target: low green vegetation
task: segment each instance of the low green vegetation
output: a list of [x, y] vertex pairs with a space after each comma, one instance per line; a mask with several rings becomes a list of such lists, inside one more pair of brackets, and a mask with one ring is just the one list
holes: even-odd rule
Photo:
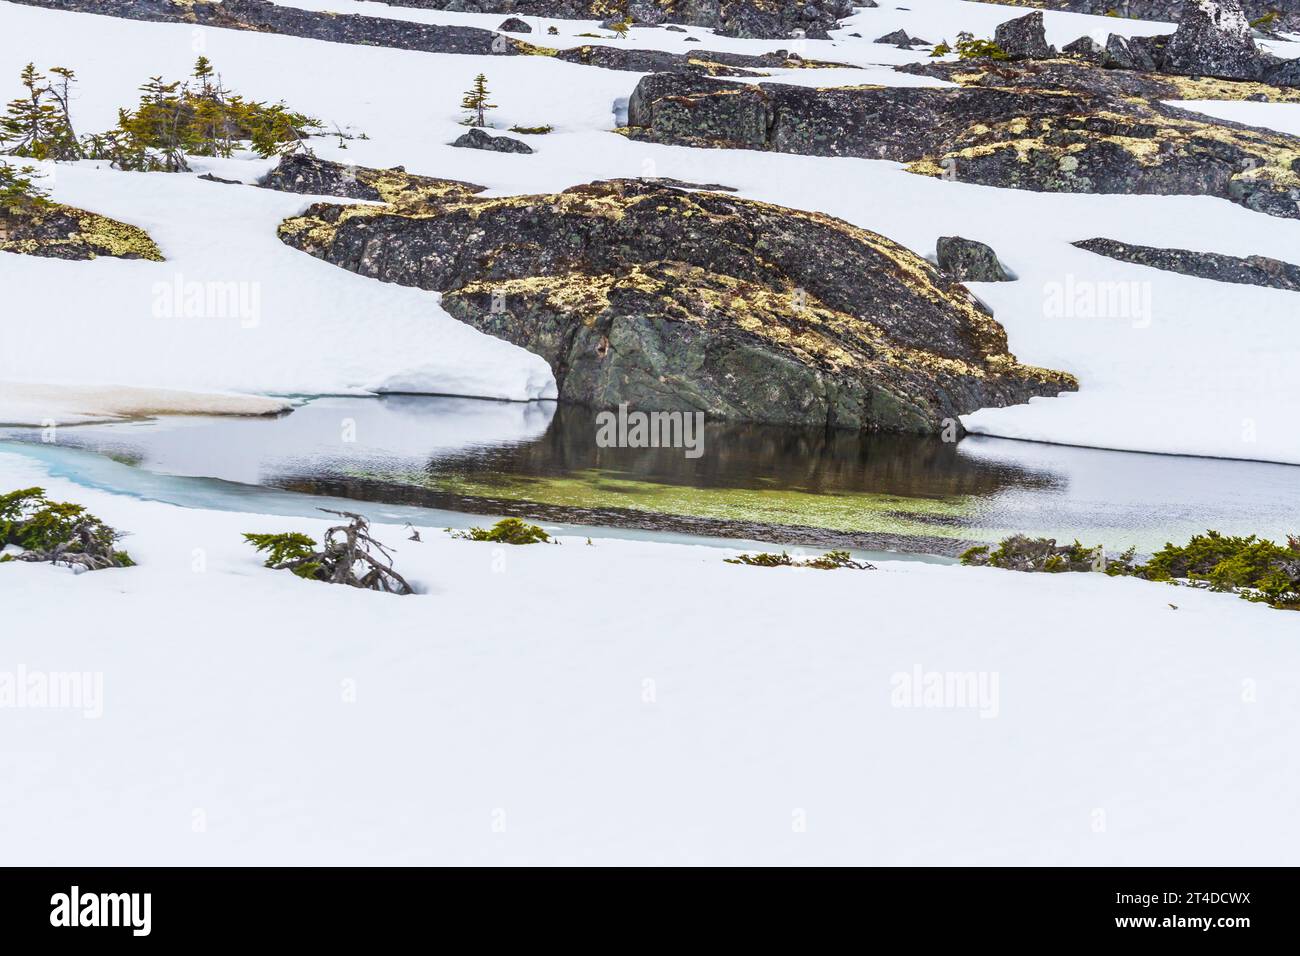
[[452, 532], [452, 537], [467, 540], [493, 542], [514, 545], [525, 545], [535, 543], [547, 543], [551, 541], [551, 536], [539, 526], [527, 523], [518, 518], [508, 517], [498, 521], [489, 529], [474, 527], [464, 531]]
[[764, 552], [753, 554], [742, 554], [732, 558], [724, 559], [726, 563], [758, 567], [786, 567], [811, 568], [825, 570], [843, 569], [875, 570], [874, 566], [868, 563], [855, 561], [847, 550], [832, 550], [818, 557], [805, 559], [795, 558], [783, 551], [779, 554]]
[[7, 554], [0, 557], [0, 562], [12, 561], [48, 562], [86, 570], [127, 567], [134, 564], [128, 553], [114, 547], [121, 534], [77, 503], [50, 501], [41, 487], [31, 487], [0, 495], [0, 548], [11, 546], [21, 549], [17, 555]]
[[521, 134], [540, 135], [548, 134], [553, 132], [554, 127], [550, 124], [532, 127], [516, 126], [511, 127], [509, 131]]
[[69, 108], [76, 79], [74, 71], [61, 67], [51, 68], [52, 81], [29, 63], [20, 76], [24, 95], [10, 102], [0, 124], [0, 153], [42, 160], [98, 159], [124, 170], [178, 172], [189, 171], [188, 155], [227, 157], [244, 147], [265, 158], [306, 148], [305, 138], [322, 129], [320, 121], [287, 108], [284, 104], [254, 101], [226, 89], [211, 62], [200, 55], [189, 78], [168, 83], [160, 76], [151, 77], [140, 88], [140, 98], [134, 109], [119, 108], [117, 124], [107, 132], [77, 137]]
[[963, 31], [957, 35], [956, 51], [960, 59], [968, 59], [989, 58], [995, 60], [1008, 60], [1010, 56], [995, 42], [990, 40], [975, 38], [971, 33]]
[[44, 191], [37, 186], [33, 180], [37, 177], [36, 169], [29, 166], [15, 167], [0, 161], [0, 213], [23, 213], [33, 211], [49, 204]]
[[1274, 608], [1300, 610], [1300, 536], [1289, 536], [1286, 546], [1254, 536], [1227, 536], [1212, 530], [1193, 536], [1185, 546], [1168, 543], [1144, 562], [1135, 562], [1135, 553], [1131, 549], [1115, 558], [1107, 559], [1101, 546], [1085, 547], [1077, 541], [1067, 546], [1058, 546], [1054, 540], [1016, 535], [1004, 539], [996, 548], [981, 546], [971, 548], [960, 556], [963, 565], [1047, 573], [1100, 571], [1110, 576], [1130, 576], [1152, 581], [1200, 587], [1215, 591], [1235, 593], [1247, 600], [1264, 603]]
[[258, 551], [267, 555], [263, 566], [276, 570], [287, 570], [304, 579], [404, 595], [412, 594], [413, 590], [403, 577], [393, 569], [391, 556], [385, 546], [370, 535], [368, 520], [357, 513], [319, 509], [323, 512], [345, 518], [347, 523], [328, 528], [319, 547], [311, 536], [300, 532], [266, 533], [244, 533], [243, 538]]

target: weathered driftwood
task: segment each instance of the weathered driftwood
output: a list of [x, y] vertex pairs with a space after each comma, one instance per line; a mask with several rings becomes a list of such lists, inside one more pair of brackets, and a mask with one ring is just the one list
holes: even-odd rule
[[110, 536], [105, 535], [105, 527], [96, 519], [91, 518], [78, 523], [71, 531], [70, 537], [50, 549], [31, 549], [14, 556], [15, 560], [31, 562], [44, 562], [87, 570], [97, 570], [128, 566], [132, 563], [122, 552], [114, 550], [113, 544], [123, 535], [113, 531]]
[[331, 527], [325, 532], [322, 550], [302, 554], [268, 566], [278, 570], [289, 570], [306, 577], [331, 583], [404, 595], [413, 593], [411, 586], [392, 566], [392, 557], [384, 545], [369, 535], [369, 521], [361, 514], [327, 509], [318, 510], [348, 519], [348, 523]]

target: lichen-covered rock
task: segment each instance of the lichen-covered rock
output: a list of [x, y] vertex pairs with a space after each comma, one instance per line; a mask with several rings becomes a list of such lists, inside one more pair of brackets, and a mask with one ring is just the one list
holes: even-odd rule
[[939, 238], [937, 242], [937, 263], [940, 269], [959, 280], [988, 282], [1009, 281], [1010, 277], [1002, 267], [994, 250], [987, 244], [957, 236]]
[[1093, 238], [1074, 242], [1076, 247], [1118, 260], [1210, 280], [1250, 285], [1300, 292], [1300, 266], [1273, 258], [1260, 256], [1237, 257], [1221, 254], [1129, 244], [1106, 238]]
[[1300, 219], [1300, 138], [1190, 113], [1161, 103], [1162, 98], [1291, 98], [1295, 93], [1258, 84], [1182, 79], [1106, 69], [1075, 59], [1009, 62], [990, 60], [910, 64], [898, 69], [961, 83], [960, 89], [861, 86], [822, 89], [771, 83], [744, 84], [679, 74], [643, 77], [629, 101], [627, 136], [661, 143], [768, 150], [810, 155], [876, 158], [909, 163], [912, 172], [990, 185], [1043, 191], [1217, 196], [1275, 216]]
[[319, 159], [306, 153], [295, 153], [281, 158], [278, 164], [257, 182], [259, 186], [286, 192], [377, 201], [400, 205], [443, 199], [466, 198], [483, 191], [484, 187], [465, 182], [413, 175], [401, 167], [384, 170], [338, 163]]
[[1046, 42], [1043, 15], [1041, 11], [1036, 11], [1030, 14], [1000, 24], [995, 28], [994, 43], [1012, 60], [1049, 58], [1056, 55], [1056, 50]]
[[164, 260], [162, 252], [143, 229], [85, 210], [42, 200], [22, 208], [0, 208], [0, 252], [6, 252], [70, 260], [88, 260], [103, 256], [127, 259]]
[[561, 399], [593, 407], [701, 411], [719, 419], [932, 433], [973, 408], [1010, 404], [1076, 387], [1066, 374], [1022, 366], [1009, 354], [1003, 329], [963, 287], [902, 246], [830, 217], [707, 192], [693, 192], [622, 179], [579, 186], [554, 195], [439, 200], [390, 207], [317, 205], [281, 226], [282, 241], [362, 275], [441, 292], [443, 308], [471, 325], [543, 356], [555, 374]]
[[472, 128], [450, 144], [455, 147], [476, 149], [500, 152], [522, 154], [530, 154], [535, 151], [521, 140], [505, 136], [493, 136], [478, 128]]

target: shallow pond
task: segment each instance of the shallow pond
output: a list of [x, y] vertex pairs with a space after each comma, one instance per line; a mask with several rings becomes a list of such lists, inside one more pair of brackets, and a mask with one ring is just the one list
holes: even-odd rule
[[[594, 413], [547, 403], [514, 403], [425, 396], [390, 396], [382, 398], [315, 398], [280, 418], [183, 417], [57, 429], [54, 445], [40, 448], [52, 461], [58, 448], [96, 452], [148, 475], [211, 479], [233, 484], [188, 486], [193, 505], [219, 486], [227, 497], [253, 494], [253, 486], [414, 508], [487, 515], [515, 514], [555, 522], [872, 550], [901, 550], [953, 555], [973, 541], [991, 541], [1016, 531], [1146, 551], [1211, 527], [1227, 533], [1256, 533], [1277, 539], [1300, 530], [1300, 468], [1273, 464], [1103, 451], [969, 436], [954, 444], [932, 439], [754, 426], [707, 424], [700, 457], [688, 457], [682, 448], [599, 448]], [[5, 429], [0, 436], [14, 442], [41, 443], [39, 430]], [[74, 477], [89, 467], [85, 456], [58, 458], [60, 468]]]

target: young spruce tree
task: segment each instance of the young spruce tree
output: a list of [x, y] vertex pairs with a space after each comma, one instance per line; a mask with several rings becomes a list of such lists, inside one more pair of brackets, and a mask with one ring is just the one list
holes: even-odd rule
[[468, 124], [477, 127], [486, 127], [486, 111], [495, 108], [495, 104], [489, 102], [490, 94], [487, 87], [487, 81], [484, 74], [478, 74], [470, 90], [465, 93], [462, 102], [462, 108], [469, 113]]
[[58, 66], [50, 71], [58, 78], [54, 85], [30, 63], [22, 71], [20, 79], [25, 94], [8, 104], [5, 115], [0, 120], [0, 152], [38, 160], [74, 160], [84, 157], [70, 120], [70, 88], [76, 77], [73, 71]]

